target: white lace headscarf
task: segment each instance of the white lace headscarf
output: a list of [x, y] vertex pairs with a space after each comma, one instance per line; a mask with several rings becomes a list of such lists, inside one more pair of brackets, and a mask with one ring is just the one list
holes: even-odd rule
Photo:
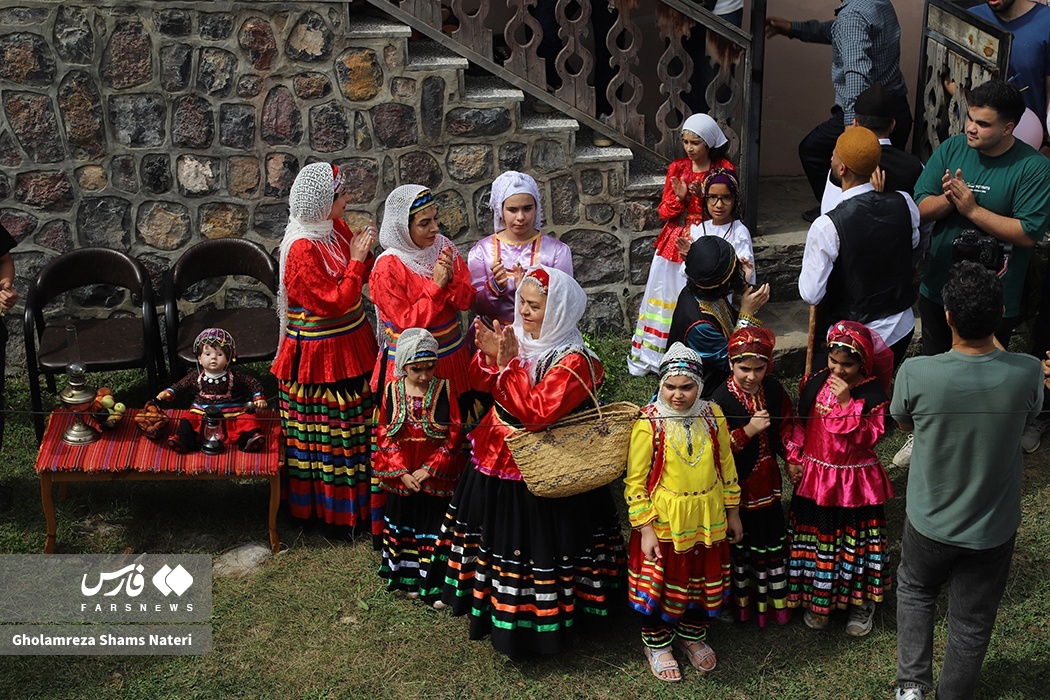
[[498, 233], [506, 228], [506, 222], [503, 215], [503, 204], [510, 197], [519, 194], [528, 194], [532, 196], [535, 202], [536, 212], [534, 227], [538, 232], [542, 229], [543, 221], [542, 208], [539, 190], [537, 182], [529, 175], [515, 171], [507, 171], [496, 178], [492, 184], [489, 204], [493, 214], [494, 232]]
[[709, 148], [716, 148], [725, 144], [729, 141], [713, 118], [706, 114], [693, 114], [685, 120], [682, 126], [682, 131], [688, 131], [700, 137]]
[[[432, 278], [436, 263], [442, 251], [446, 248], [451, 248], [455, 257], [461, 257], [454, 244], [446, 237], [439, 233], [431, 246], [421, 248], [412, 241], [409, 231], [409, 222], [414, 202], [422, 196], [430, 196], [430, 189], [419, 185], [402, 185], [391, 192], [386, 199], [383, 220], [380, 228], [379, 241], [384, 250], [376, 260], [386, 256], [396, 256], [408, 269], [424, 277]], [[432, 198], [423, 209], [436, 205]]]
[[338, 184], [331, 164], [321, 162], [307, 165], [300, 170], [291, 188], [289, 196], [289, 219], [280, 248], [280, 280], [277, 297], [277, 311], [283, 337], [287, 323], [288, 296], [285, 280], [288, 252], [296, 241], [308, 240], [323, 248], [328, 253], [321, 256], [329, 275], [335, 279], [343, 273], [348, 261], [336, 238], [333, 223], [330, 217]]
[[395, 356], [395, 376], [399, 377], [406, 376], [405, 366], [412, 364], [428, 361], [438, 361], [438, 342], [430, 332], [422, 328], [409, 328], [402, 332], [398, 338]]
[[[570, 350], [575, 350], [593, 355], [585, 348], [583, 336], [577, 327], [587, 306], [587, 295], [573, 277], [555, 268], [541, 265], [530, 269], [519, 284], [514, 315], [513, 328], [518, 341], [519, 349], [518, 357], [532, 367], [540, 368], [551, 358]], [[521, 291], [528, 284], [546, 295], [546, 307], [538, 338], [533, 338], [524, 331], [521, 313]], [[535, 371], [530, 373], [534, 383], [540, 379]], [[549, 281], [544, 287], [544, 274]]]
[[[675, 342], [664, 355], [660, 365], [660, 381], [661, 387], [658, 391], [655, 403], [659, 415], [666, 418], [693, 418], [704, 412], [708, 405], [707, 401], [701, 399], [699, 395], [703, 388], [702, 365], [702, 357], [695, 351], [680, 342]], [[684, 410], [675, 409], [663, 399], [662, 390], [662, 385], [665, 379], [675, 376], [685, 376], [696, 382], [698, 386], [698, 392], [697, 397], [692, 406]]]

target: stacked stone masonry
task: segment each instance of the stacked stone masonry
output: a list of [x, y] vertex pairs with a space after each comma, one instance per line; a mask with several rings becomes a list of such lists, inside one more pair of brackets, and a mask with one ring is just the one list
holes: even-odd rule
[[[592, 298], [587, 330], [625, 332], [631, 325], [660, 223], [654, 212], [659, 193], [651, 187], [629, 195], [626, 160], [577, 160], [576, 130], [525, 129], [522, 99], [472, 100], [464, 88], [471, 78], [456, 64], [411, 62], [416, 38], [400, 34], [354, 36], [350, 30], [364, 6], [330, 2], [223, 3], [186, 2], [22, 2], [0, 10], [0, 221], [20, 243], [14, 252], [21, 290], [54, 255], [79, 247], [102, 246], [129, 251], [149, 268], [158, 293], [164, 273], [182, 252], [199, 240], [235, 236], [261, 241], [270, 251], [278, 248], [287, 217], [286, 196], [299, 168], [316, 160], [334, 161], [347, 173], [351, 197], [345, 218], [353, 228], [380, 217], [385, 194], [401, 183], [421, 183], [433, 188], [439, 201], [442, 229], [464, 251], [492, 229], [488, 200], [492, 177], [509, 168], [531, 172], [540, 183], [547, 229], [572, 246], [577, 276]], [[79, 295], [68, 302], [78, 313], [111, 314], [132, 308], [132, 300], [109, 294]], [[204, 303], [269, 303], [236, 280], [201, 290]], [[19, 314], [8, 314], [8, 323], [19, 323]]]

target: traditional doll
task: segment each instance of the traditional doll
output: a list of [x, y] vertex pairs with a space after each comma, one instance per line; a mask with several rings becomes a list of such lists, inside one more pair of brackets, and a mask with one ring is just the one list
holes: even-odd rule
[[224, 443], [236, 443], [243, 452], [259, 452], [265, 447], [265, 436], [253, 411], [267, 407], [261, 384], [255, 377], [228, 367], [236, 358], [235, 341], [229, 333], [219, 328], [209, 328], [202, 331], [194, 341], [193, 350], [197, 359], [197, 368], [176, 383], [160, 392], [156, 398], [160, 401], [170, 401], [193, 390], [193, 402], [190, 408], [191, 417], [180, 420], [175, 434], [167, 439], [167, 446], [180, 453], [195, 451], [201, 447], [201, 430], [206, 409], [211, 405], [221, 409]]

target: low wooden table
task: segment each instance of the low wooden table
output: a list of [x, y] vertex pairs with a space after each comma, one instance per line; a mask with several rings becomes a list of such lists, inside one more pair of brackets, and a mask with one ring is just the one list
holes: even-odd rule
[[[268, 479], [270, 483], [269, 514], [268, 526], [272, 552], [278, 552], [280, 544], [276, 528], [276, 516], [280, 500], [279, 454], [279, 424], [275, 421], [260, 421], [266, 436], [266, 448], [260, 452], [243, 453], [234, 445], [227, 445], [227, 451], [220, 455], [210, 456], [201, 453], [179, 454], [165, 447], [162, 442], [151, 441], [138, 429], [133, 420], [136, 410], [129, 410], [114, 430], [104, 431], [98, 440], [88, 445], [73, 446], [63, 442], [62, 435], [73, 422], [72, 413], [60, 408], [51, 414], [40, 448], [35, 467], [40, 476], [42, 503], [47, 525], [45, 553], [55, 553], [57, 527], [53, 495], [53, 483], [84, 481], [219, 479]], [[171, 411], [170, 430], [189, 412]]]

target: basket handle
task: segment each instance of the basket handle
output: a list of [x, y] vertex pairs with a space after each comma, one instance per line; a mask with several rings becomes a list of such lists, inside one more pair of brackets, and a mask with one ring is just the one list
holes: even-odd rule
[[[574, 376], [581, 384], [585, 389], [594, 403], [595, 407], [598, 412], [599, 419], [600, 421], [603, 417], [598, 398], [587, 383], [570, 367], [562, 364], [562, 369], [564, 369]], [[588, 363], [588, 367], [590, 371], [592, 382], [596, 382], [596, 378], [594, 375], [593, 366], [591, 363], [591, 359], [585, 355]]]

